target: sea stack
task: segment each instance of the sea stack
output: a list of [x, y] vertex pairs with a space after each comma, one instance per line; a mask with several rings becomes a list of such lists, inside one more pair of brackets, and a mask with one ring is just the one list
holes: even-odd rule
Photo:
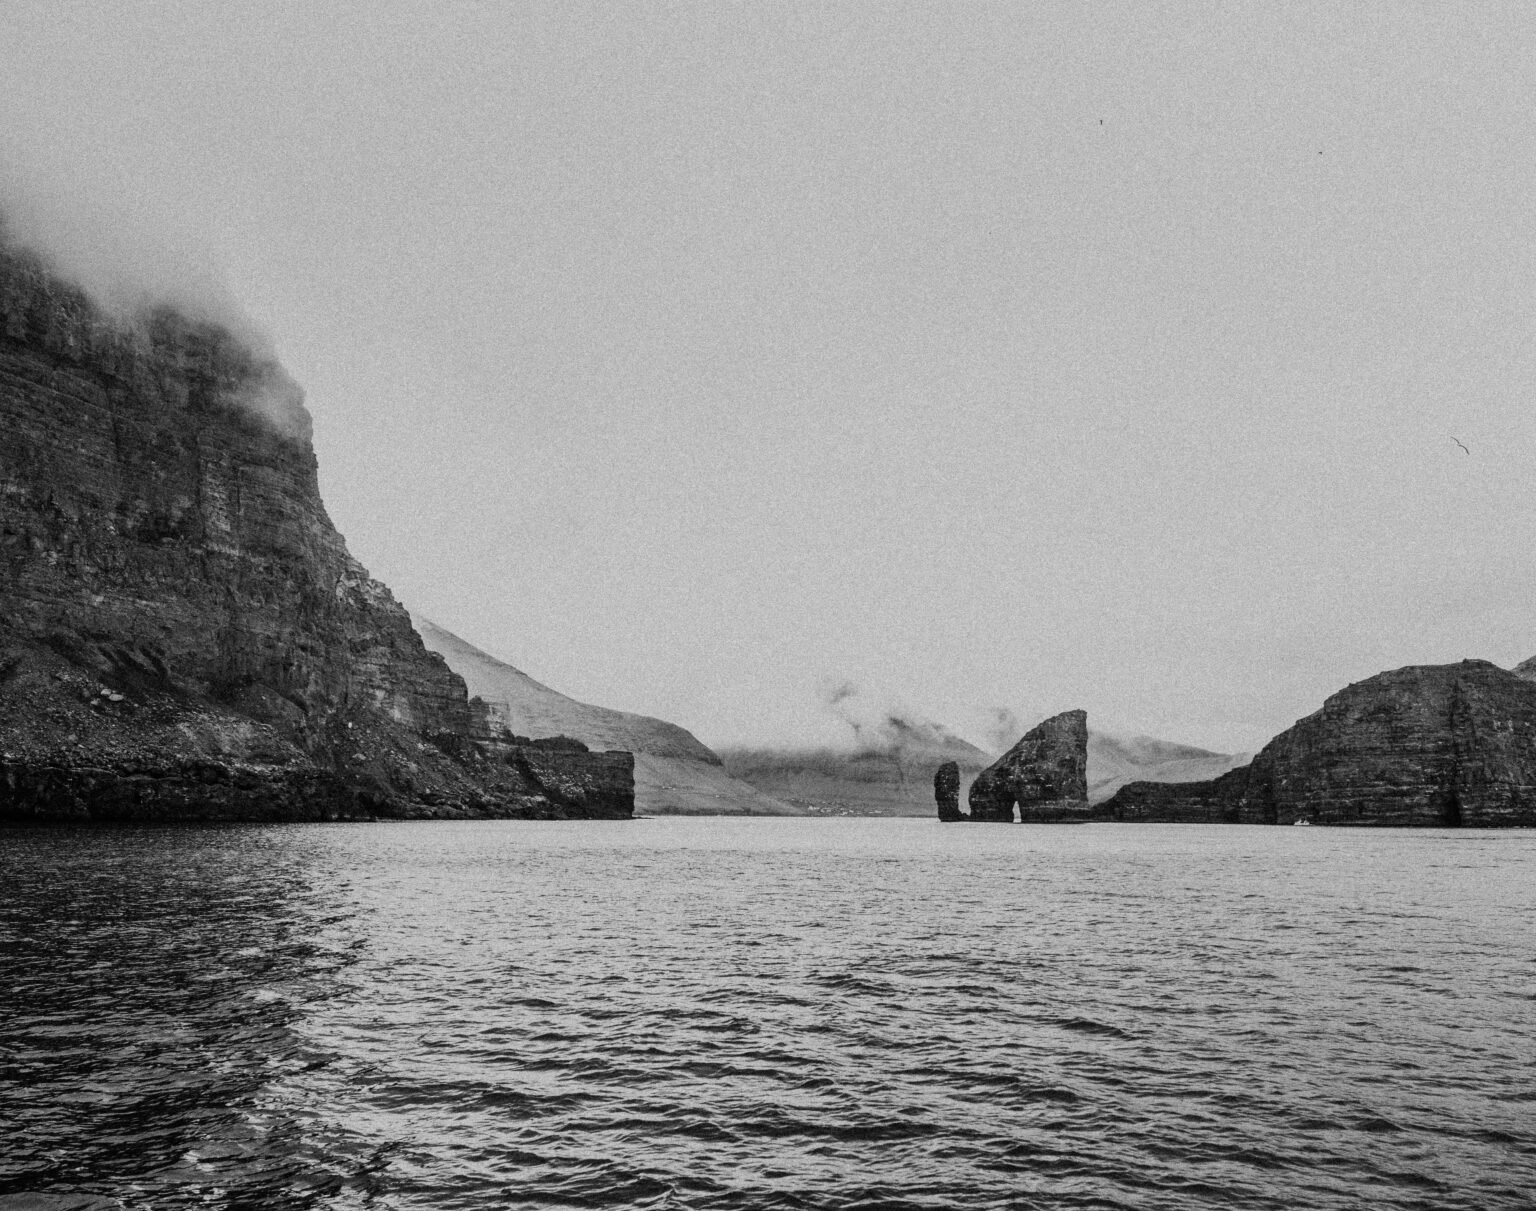
[[934, 790], [939, 820], [943, 822], [956, 822], [965, 818], [959, 807], [960, 772], [956, 761], [948, 761], [940, 765], [934, 776]]
[[321, 502], [309, 422], [300, 391], [275, 360], [221, 328], [163, 310], [125, 321], [109, 316], [29, 256], [0, 247], [0, 688], [0, 822], [64, 822], [367, 818], [375, 816], [617, 817], [633, 814], [633, 760], [628, 752], [596, 753], [570, 743], [521, 743], [497, 727], [439, 655], [427, 651], [401, 605], [348, 552]]
[[[1063, 822], [1089, 819], [1086, 773], [1087, 759], [1087, 716], [1084, 710], [1071, 710], [1052, 717], [1026, 733], [1002, 758], [979, 774], [968, 793], [969, 815], [946, 815], [943, 799], [939, 803], [940, 820], [965, 819], [975, 822], [1013, 822], [1015, 806], [1020, 822]], [[938, 796], [940, 778], [936, 775], [935, 788]]]

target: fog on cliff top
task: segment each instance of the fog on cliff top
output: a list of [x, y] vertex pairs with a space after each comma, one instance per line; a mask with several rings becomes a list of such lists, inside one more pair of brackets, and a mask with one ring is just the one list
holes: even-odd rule
[[[32, 254], [53, 276], [82, 290], [115, 326], [142, 331], [156, 312], [169, 307], [188, 319], [220, 327], [264, 361], [275, 356], [271, 334], [254, 320], [242, 304], [208, 248], [199, 245], [197, 238], [123, 199], [119, 208], [109, 208], [91, 185], [74, 178], [65, 165], [36, 158], [0, 140], [0, 248]], [[290, 436], [307, 441], [311, 436], [311, 420], [302, 402], [302, 392], [278, 373], [251, 380], [238, 395], [239, 402]]]
[[[1507, 665], [1536, 653], [1536, 523], [1528, 477], [1536, 456], [1536, 80], [1536, 10], [1525, 4], [595, 4], [114, 4], [17, 1], [0, 11], [0, 156], [42, 239], [98, 292], [147, 290], [194, 309], [238, 297], [308, 393], [327, 504], [354, 552], [414, 608], [572, 697], [673, 719], [712, 743], [834, 743], [849, 731], [822, 691], [842, 677], [976, 738], [978, 707], [1006, 703], [1024, 720], [1083, 706], [1093, 725], [1225, 750], [1252, 749], [1346, 683], [1392, 666], [1483, 656]], [[83, 215], [109, 215], [113, 238], [168, 255], [110, 252]]]
[[222, 326], [259, 354], [272, 351], [271, 335], [254, 321], [218, 268], [209, 249], [199, 246], [195, 235], [164, 230], [165, 219], [133, 209], [133, 199], [118, 199], [116, 207], [106, 202], [99, 187], [73, 177], [64, 165], [41, 160], [0, 140], [0, 246], [27, 251], [38, 256], [53, 274], [83, 290], [104, 312], [120, 323], [134, 324], [155, 308], [170, 307], [191, 319]]

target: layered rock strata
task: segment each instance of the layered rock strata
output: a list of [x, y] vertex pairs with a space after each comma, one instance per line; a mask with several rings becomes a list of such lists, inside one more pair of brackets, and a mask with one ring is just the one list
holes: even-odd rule
[[[935, 792], [941, 821], [1014, 822], [1017, 807], [1020, 822], [1058, 822], [1088, 819], [1087, 778], [1087, 713], [1076, 709], [1051, 717], [1026, 733], [1006, 754], [975, 777], [968, 794], [969, 814], [958, 812], [958, 769], [941, 768], [935, 779]], [[951, 772], [954, 788], [951, 794]]]
[[1327, 699], [1322, 708], [1275, 738], [1248, 764], [1211, 781], [1164, 784], [1132, 782], [1095, 810], [1095, 817], [1110, 820], [1455, 827], [1536, 827], [1536, 683], [1484, 661], [1469, 660], [1453, 665], [1404, 667], [1351, 685]]
[[322, 819], [379, 816], [623, 816], [632, 811], [632, 760], [627, 753], [594, 753], [521, 744], [469, 700], [463, 681], [423, 646], [403, 608], [350, 556], [322, 506], [302, 394], [280, 367], [221, 330], [164, 311], [130, 323], [113, 321], [28, 256], [0, 249], [0, 687], [0, 820]]

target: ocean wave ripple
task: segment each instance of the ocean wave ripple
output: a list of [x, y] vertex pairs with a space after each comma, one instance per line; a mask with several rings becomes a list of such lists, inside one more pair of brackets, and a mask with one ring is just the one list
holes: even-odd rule
[[1528, 1208], [1536, 1191], [1536, 938], [1529, 911], [1536, 836], [1114, 826], [944, 829], [929, 821], [655, 820], [592, 827], [509, 822], [0, 834], [0, 1021], [0, 1211], [104, 1211], [108, 1208], [1136, 1208]]

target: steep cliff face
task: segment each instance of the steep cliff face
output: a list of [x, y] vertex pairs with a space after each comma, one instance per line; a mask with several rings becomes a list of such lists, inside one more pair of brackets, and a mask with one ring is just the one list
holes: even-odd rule
[[1095, 811], [1101, 819], [1180, 822], [1311, 823], [1398, 826], [1536, 827], [1536, 683], [1481, 660], [1450, 665], [1409, 667], [1387, 672], [1350, 686], [1327, 699], [1323, 707], [1271, 741], [1249, 764], [1210, 781], [1180, 784], [1130, 783]]
[[322, 507], [302, 395], [280, 368], [219, 330], [164, 312], [130, 325], [111, 321], [27, 256], [0, 250], [0, 682], [0, 818], [296, 818], [377, 815], [627, 815], [628, 754], [539, 753], [570, 774], [548, 782], [469, 700], [462, 681], [422, 645], [402, 607], [349, 554]]
[[1025, 734], [1004, 756], [977, 776], [969, 791], [969, 819], [978, 822], [1013, 822], [1016, 804], [1021, 822], [1046, 822], [1087, 818], [1087, 715], [1079, 709], [1052, 716]]

